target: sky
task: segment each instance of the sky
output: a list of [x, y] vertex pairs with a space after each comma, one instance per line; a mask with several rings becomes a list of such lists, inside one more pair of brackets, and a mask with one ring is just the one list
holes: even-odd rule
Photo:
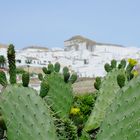
[[51, 47], [64, 47], [64, 41], [70, 38], [75, 35], [81, 35], [98, 42], [107, 43], [120, 44], [126, 46], [135, 46], [140, 47], [140, 0], [0, 0], [0, 43], [5, 44], [14, 44], [16, 48], [21, 48], [26, 47], [32, 45]]

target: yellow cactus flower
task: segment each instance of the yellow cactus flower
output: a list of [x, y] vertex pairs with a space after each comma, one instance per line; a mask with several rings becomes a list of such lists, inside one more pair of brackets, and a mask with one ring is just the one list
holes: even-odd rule
[[79, 114], [80, 113], [80, 109], [75, 107], [71, 108], [70, 114], [75, 115]]
[[132, 73], [135, 77], [139, 75], [138, 71], [137, 70], [133, 70]]
[[129, 57], [128, 61], [130, 65], [134, 66], [138, 63], [137, 60], [130, 58]]

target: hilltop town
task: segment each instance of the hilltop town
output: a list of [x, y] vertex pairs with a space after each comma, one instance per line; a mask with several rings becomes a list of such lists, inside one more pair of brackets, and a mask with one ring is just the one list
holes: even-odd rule
[[[49, 65], [47, 64], [52, 63], [58, 62], [60, 63], [62, 67], [67, 66], [68, 66], [71, 71], [75, 71], [78, 75], [80, 77], [87, 77], [104, 76], [105, 74], [104, 68], [104, 64], [111, 61], [113, 59], [117, 59], [115, 60], [120, 61], [120, 59], [125, 58], [126, 60], [129, 58], [133, 58], [137, 60], [139, 63], [140, 53], [140, 49], [135, 47], [127, 47], [120, 45], [104, 43], [100, 43], [87, 38], [79, 35], [75, 36], [74, 36], [69, 39], [64, 41], [64, 47], [62, 48], [51, 48], [36, 46], [29, 46], [22, 49], [16, 49], [16, 63], [17, 67], [22, 67], [30, 69], [40, 69], [44, 66]], [[0, 55], [4, 55], [6, 59], [8, 45], [2, 45], [1, 43], [0, 48]]]

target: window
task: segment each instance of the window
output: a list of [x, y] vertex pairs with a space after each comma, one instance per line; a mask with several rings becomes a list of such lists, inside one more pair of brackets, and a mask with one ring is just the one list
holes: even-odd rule
[[19, 60], [16, 60], [16, 62], [21, 63], [21, 60], [17, 59]]

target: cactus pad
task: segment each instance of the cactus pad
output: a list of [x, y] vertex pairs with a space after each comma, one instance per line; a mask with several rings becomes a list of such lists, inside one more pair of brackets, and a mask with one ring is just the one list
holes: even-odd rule
[[120, 90], [118, 95], [112, 104], [109, 108], [106, 114], [106, 116], [101, 127], [100, 133], [97, 136], [97, 140], [140, 140], [140, 108], [139, 110], [140, 104], [140, 100], [139, 102], [140, 96], [140, 92], [139, 94], [140, 88], [140, 77], [137, 78], [132, 80], [121, 90]]
[[58, 116], [63, 118], [64, 117], [68, 117], [71, 107], [73, 100], [73, 94], [72, 90], [71, 83], [65, 83], [64, 80], [63, 75], [62, 75], [58, 73], [52, 73], [46, 77], [44, 78], [46, 78], [49, 85], [49, 91], [46, 97], [45, 98], [50, 105], [52, 105], [52, 109], [56, 112], [58, 112]]
[[36, 91], [30, 88], [19, 87], [15, 86], [11, 86], [6, 88], [6, 89], [0, 97], [0, 112], [1, 112], [7, 127], [7, 134], [8, 140], [56, 140], [55, 128], [54, 127], [50, 114], [49, 110], [45, 103], [39, 96], [36, 92]]
[[118, 84], [117, 81], [117, 75], [124, 72], [124, 70], [120, 69], [121, 70], [115, 69], [112, 70], [112, 71], [108, 73], [104, 80], [102, 82], [101, 87], [99, 91], [99, 96], [98, 96], [96, 101], [95, 104], [94, 108], [86, 124], [84, 129], [86, 130], [84, 131], [90, 131], [95, 129], [99, 127], [105, 116], [105, 114], [107, 109], [113, 101], [115, 97], [116, 96], [119, 89], [120, 89]]

